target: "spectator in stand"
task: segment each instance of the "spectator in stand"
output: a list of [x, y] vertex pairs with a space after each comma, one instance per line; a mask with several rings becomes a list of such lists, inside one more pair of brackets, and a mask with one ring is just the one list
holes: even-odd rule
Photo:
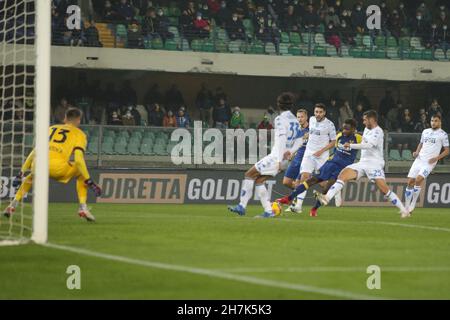
[[403, 2], [400, 2], [397, 9], [398, 11], [401, 22], [401, 24], [403, 27], [407, 25], [408, 24], [410, 19], [409, 18], [408, 10], [405, 7], [405, 6]]
[[438, 101], [437, 98], [433, 98], [432, 102], [427, 112], [429, 119], [431, 119], [434, 115], [439, 114], [442, 116], [444, 115], [442, 107], [440, 106]]
[[177, 127], [184, 128], [188, 128], [190, 125], [190, 119], [188, 115], [186, 114], [185, 109], [184, 107], [180, 107], [180, 108], [176, 117], [176, 119]]
[[231, 3], [231, 8], [230, 8], [233, 12], [237, 12], [239, 18], [243, 19], [249, 16], [249, 7], [247, 3], [247, 1], [241, 0], [237, 0], [233, 2], [235, 3]]
[[67, 26], [66, 28], [64, 16], [62, 16], [56, 8], [54, 5], [52, 8], [51, 22], [52, 38], [52, 44], [57, 45], [61, 45], [65, 44], [64, 41], [64, 31], [67, 31]]
[[230, 128], [235, 129], [243, 129], [245, 125], [244, 115], [241, 112], [239, 107], [237, 106], [236, 105], [233, 109], [232, 118], [231, 116], [230, 124]]
[[223, 100], [227, 101], [227, 96], [222, 87], [217, 87], [214, 95], [214, 99], [213, 103], [218, 104], [220, 99], [225, 99]]
[[422, 1], [422, 2], [418, 9], [416, 10], [421, 12], [424, 22], [426, 22], [428, 24], [431, 22], [432, 18], [431, 12], [424, 1]]
[[398, 41], [401, 35], [401, 31], [404, 26], [404, 23], [402, 19], [399, 14], [398, 10], [394, 9], [391, 16], [389, 17], [388, 24], [388, 28], [390, 32], [391, 36], [395, 37]]
[[418, 10], [416, 13], [416, 16], [414, 20], [413, 19], [410, 26], [411, 34], [412, 36], [417, 37], [424, 37], [428, 33], [429, 27], [429, 23], [424, 20], [422, 14], [422, 12]]
[[276, 51], [279, 52], [279, 45], [281, 41], [281, 32], [276, 23], [277, 22], [272, 22], [271, 29], [271, 40], [275, 45]]
[[348, 100], [344, 100], [343, 104], [342, 105], [339, 109], [339, 128], [342, 128], [345, 121], [345, 120], [354, 118], [354, 116], [353, 112], [351, 108]]
[[400, 120], [401, 116], [403, 113], [403, 106], [401, 101], [399, 100], [394, 108], [392, 108], [387, 112], [386, 117], [386, 128], [390, 131], [396, 131], [400, 126]]
[[117, 111], [113, 111], [110, 118], [108, 120], [108, 125], [112, 125], [116, 126], [123, 125], [123, 123], [118, 114]]
[[260, 17], [258, 20], [258, 24], [256, 29], [255, 31], [255, 35], [257, 39], [265, 43], [271, 41], [271, 33], [269, 29], [266, 24], [264, 17]]
[[269, 115], [265, 114], [262, 121], [258, 124], [257, 129], [261, 129], [272, 130], [273, 128], [272, 124], [270, 123], [270, 119]]
[[379, 115], [384, 118], [386, 117], [388, 111], [395, 106], [395, 101], [390, 90], [386, 90], [385, 92], [385, 96], [381, 99], [379, 106]]
[[314, 11], [313, 6], [310, 2], [307, 6], [306, 11], [303, 16], [302, 19], [303, 27], [305, 31], [316, 32], [318, 27], [320, 23], [320, 20], [318, 14]]
[[127, 40], [127, 47], [133, 49], [139, 49], [144, 48], [143, 42], [142, 31], [137, 21], [133, 21], [128, 27]]
[[148, 114], [148, 122], [150, 126], [154, 126], [159, 127], [163, 126], [164, 113], [158, 103], [155, 103], [152, 107]]
[[245, 40], [246, 38], [245, 33], [245, 29], [242, 20], [238, 18], [237, 12], [232, 14], [232, 19], [227, 23], [226, 28], [228, 35], [228, 36], [231, 41], [238, 40]]
[[443, 25], [447, 25], [449, 24], [449, 20], [446, 11], [441, 11], [439, 14], [438, 19], [437, 17], [436, 24], [439, 26], [437, 27], [442, 27]]
[[[184, 37], [190, 42], [196, 37], [194, 24], [194, 20], [191, 14], [195, 14], [195, 10], [192, 12], [190, 8], [187, 9], [182, 12], [182, 14], [180, 18], [179, 17], [180, 30]], [[193, 2], [188, 2], [191, 3]]]
[[140, 126], [141, 124], [141, 118], [140, 113], [139, 113], [134, 105], [129, 105], [126, 110], [125, 113], [129, 111], [133, 117], [135, 124], [135, 125]]
[[156, 16], [156, 12], [154, 8], [149, 8], [147, 11], [142, 23], [142, 31], [143, 37], [147, 40], [151, 41], [154, 38], [159, 37], [159, 35], [157, 31], [158, 25], [158, 20]]
[[366, 17], [365, 10], [363, 10], [362, 2], [360, 1], [355, 4], [354, 9], [351, 14], [351, 20], [353, 29], [358, 33], [363, 33], [365, 29], [366, 25]]
[[173, 39], [174, 35], [170, 32], [169, 31], [169, 27], [170, 23], [169, 18], [165, 16], [163, 10], [159, 8], [157, 13], [158, 17], [157, 22], [157, 28], [156, 30], [159, 35], [162, 39], [164, 43], [168, 39]]
[[325, 24], [328, 25], [332, 22], [334, 26], [338, 26], [340, 25], [340, 21], [339, 17], [335, 12], [335, 11], [334, 7], [330, 6], [329, 8], [328, 6], [328, 12], [325, 17], [324, 20]]
[[286, 12], [283, 17], [281, 26], [283, 31], [288, 32], [298, 32], [300, 31], [301, 23], [300, 18], [297, 13], [296, 13], [293, 5], [289, 5]]
[[222, 0], [220, 5], [220, 9], [217, 13], [215, 19], [217, 25], [221, 27], [225, 27], [226, 23], [231, 19], [231, 12], [228, 7], [226, 1]]
[[429, 49], [438, 46], [440, 41], [439, 40], [439, 36], [438, 32], [437, 25], [436, 23], [432, 23], [430, 32], [427, 37], [428, 38], [424, 39], [425, 47]]
[[196, 16], [196, 20], [194, 22], [194, 29], [195, 33], [198, 38], [207, 38], [209, 37], [210, 29], [210, 25], [208, 21], [204, 19], [203, 20], [202, 13], [200, 12], [198, 12]]
[[155, 103], [161, 104], [163, 101], [163, 97], [160, 91], [159, 90], [159, 85], [155, 83], [147, 92], [144, 98], [144, 103], [148, 106], [149, 106]]
[[207, 4], [210, 12], [214, 18], [218, 13], [220, 11], [221, 5], [220, 1], [218, 0], [207, 0]]
[[63, 97], [60, 101], [60, 102], [56, 108], [54, 114], [54, 123], [58, 124], [62, 124], [64, 123], [65, 115], [66, 111], [70, 108], [72, 108], [72, 106], [68, 103], [67, 99]]
[[117, 6], [115, 11], [117, 12], [118, 16], [119, 19], [124, 23], [130, 23], [134, 16], [134, 7], [130, 4], [128, 0], [120, 0], [119, 4]]
[[363, 104], [361, 103], [357, 103], [354, 113], [354, 118], [357, 122], [357, 131], [359, 132], [363, 132], [365, 127], [363, 123], [363, 115], [365, 111], [364, 112]]
[[225, 99], [220, 99], [218, 104], [214, 107], [213, 112], [213, 118], [214, 126], [215, 128], [224, 129], [228, 128], [228, 126], [231, 116], [231, 112], [230, 108], [226, 103]]
[[180, 108], [180, 106], [184, 105], [184, 99], [182, 94], [179, 90], [177, 86], [173, 83], [172, 85], [165, 95], [165, 105], [167, 109], [175, 110], [179, 108]]
[[414, 131], [418, 133], [422, 133], [423, 131], [424, 130], [430, 128], [430, 124], [427, 118], [427, 117], [426, 113], [421, 113], [420, 116], [419, 121], [415, 124], [414, 129]]
[[122, 117], [122, 122], [124, 126], [135, 126], [136, 124], [135, 120], [130, 110], [126, 110], [125, 114]]
[[119, 95], [115, 89], [115, 86], [113, 82], [109, 82], [106, 86], [106, 91], [105, 89], [104, 95], [106, 102], [106, 110], [108, 114], [118, 110], [120, 103]]
[[111, 1], [107, 0], [105, 2], [103, 11], [101, 12], [101, 16], [102, 16], [104, 21], [110, 23], [118, 20], [119, 18], [118, 14], [115, 8], [112, 7]]
[[[450, 38], [447, 25], [443, 25], [443, 26], [439, 28], [438, 33], [438, 39], [439, 45], [442, 50], [447, 51], [449, 47], [450, 42]], [[448, 56], [450, 53], [447, 53], [447, 58]]]
[[351, 27], [347, 22], [346, 20], [342, 20], [339, 29], [339, 36], [342, 41], [345, 45], [354, 45], [355, 43], [355, 39], [354, 41], [355, 34], [351, 28]]
[[177, 127], [177, 122], [176, 118], [171, 110], [170, 109], [164, 117], [163, 120], [163, 127]]
[[358, 92], [356, 99], [356, 104], [361, 103], [363, 107], [363, 110], [367, 110], [371, 108], [371, 106], [370, 102], [363, 89], [360, 89]]
[[405, 133], [409, 133], [414, 132], [414, 123], [412, 115], [409, 109], [404, 109], [402, 116], [401, 114], [400, 123], [401, 131]]
[[128, 105], [136, 105], [137, 103], [137, 96], [136, 92], [131, 86], [131, 81], [129, 80], [125, 80], [122, 85], [122, 87], [119, 92], [118, 95], [119, 102], [121, 106]]
[[341, 46], [341, 41], [338, 30], [337, 29], [332, 21], [330, 21], [326, 30], [325, 31], [325, 38], [327, 43], [334, 46], [336, 49], [338, 52]]
[[86, 43], [84, 44], [88, 47], [103, 47], [102, 43], [100, 41], [99, 37], [99, 33], [96, 27], [95, 22], [94, 20], [91, 20], [89, 26], [85, 31]]
[[201, 13], [202, 14], [202, 18], [208, 22], [209, 23], [211, 23], [211, 13], [209, 10], [208, 4], [207, 3], [203, 3], [203, 5], [200, 1], [198, 4], [199, 9], [198, 7], [197, 13]]
[[312, 114], [314, 105], [311, 99], [309, 98], [308, 93], [306, 90], [302, 90], [298, 98], [298, 105], [307, 110], [308, 112], [308, 114]]
[[333, 122], [336, 127], [340, 126], [339, 125], [339, 109], [337, 106], [337, 101], [335, 97], [331, 97], [329, 105], [327, 107], [326, 112], [326, 116], [329, 120]]
[[195, 103], [200, 112], [200, 119], [203, 123], [205, 126], [209, 126], [211, 115], [211, 109], [213, 104], [211, 92], [207, 89], [205, 83], [202, 83], [202, 84], [201, 88], [196, 97]]

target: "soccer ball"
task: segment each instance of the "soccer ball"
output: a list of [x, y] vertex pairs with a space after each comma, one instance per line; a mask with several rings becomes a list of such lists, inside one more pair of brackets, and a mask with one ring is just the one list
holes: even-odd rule
[[275, 201], [275, 202], [272, 203], [272, 212], [276, 215], [274, 216], [279, 216], [281, 213], [282, 208], [280, 204], [281, 203], [279, 203]]

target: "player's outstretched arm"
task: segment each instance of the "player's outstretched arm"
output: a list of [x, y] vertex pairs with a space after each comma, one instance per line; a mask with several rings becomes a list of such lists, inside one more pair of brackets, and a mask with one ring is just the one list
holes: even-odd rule
[[93, 190], [96, 196], [101, 196], [101, 188], [92, 180], [88, 171], [84, 157], [84, 152], [80, 149], [75, 149], [74, 154], [74, 156], [75, 164], [77, 168], [79, 173], [80, 173], [84, 180], [86, 185]]
[[18, 174], [14, 179], [12, 183], [12, 186], [17, 189], [18, 188], [19, 188], [22, 183], [22, 179], [27, 171], [30, 171], [35, 155], [35, 150], [33, 149], [28, 156], [26, 160], [23, 164], [21, 168], [21, 170]]

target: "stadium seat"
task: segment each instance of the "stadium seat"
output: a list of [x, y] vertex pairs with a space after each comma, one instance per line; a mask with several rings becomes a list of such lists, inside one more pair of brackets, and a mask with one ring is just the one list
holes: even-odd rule
[[191, 49], [189, 45], [189, 41], [188, 43], [187, 39], [183, 38], [181, 41], [181, 47], [180, 47], [182, 51], [191, 51]]
[[359, 47], [363, 45], [363, 36], [361, 34], [357, 34], [354, 39], [356, 43], [356, 47], [357, 46]]
[[410, 38], [408, 37], [401, 37], [400, 40], [399, 46], [403, 49], [409, 49], [410, 47]]
[[227, 33], [223, 28], [218, 28], [217, 33], [217, 35], [218, 39], [224, 41], [222, 42], [227, 42], [229, 41]]
[[122, 38], [126, 38], [128, 33], [126, 26], [122, 24], [117, 24], [116, 27], [116, 35]]
[[411, 37], [410, 40], [410, 47], [412, 48], [419, 49], [423, 49], [423, 47], [421, 42], [421, 38], [417, 37]]
[[114, 153], [120, 155], [124, 155], [128, 154], [127, 149], [127, 144], [119, 143], [116, 142], [114, 145]]
[[363, 45], [370, 48], [374, 46], [373, 45], [372, 41], [371, 36], [367, 35], [364, 35], [362, 39]]
[[325, 47], [321, 46], [318, 46], [314, 48], [314, 55], [318, 56], [319, 57], [323, 57], [327, 56], [327, 49]]
[[243, 23], [245, 30], [247, 34], [253, 34], [254, 32], [254, 27], [252, 22], [251, 19], [243, 19]]
[[124, 138], [128, 139], [130, 138], [130, 134], [129, 134], [128, 130], [120, 130], [119, 133], [119, 135], [117, 136], [122, 137], [126, 137]]
[[301, 54], [304, 55], [311, 55], [313, 53], [314, 47], [311, 43], [311, 48], [309, 44], [303, 44], [303, 43], [299, 45], [299, 47], [301, 50]]
[[401, 157], [399, 150], [395, 149], [391, 149], [389, 153], [389, 156], [390, 160], [395, 161], [400, 161], [402, 160]]
[[350, 56], [354, 57], [355, 58], [360, 58], [362, 54], [362, 49], [359, 47], [354, 47], [350, 48], [349, 52]]
[[[382, 36], [377, 36], [375, 39], [375, 44], [377, 48], [382, 48], [386, 47], [386, 37]], [[394, 39], [395, 41], [395, 38]]]
[[401, 156], [402, 160], [407, 161], [412, 161], [414, 160], [411, 150], [403, 150]]
[[176, 6], [171, 6], [173, 7], [169, 7], [169, 9], [168, 16], [173, 17], [179, 17], [181, 14], [181, 10]]
[[385, 59], [386, 57], [386, 52], [384, 48], [377, 48], [374, 52], [373, 57], [376, 58], [381, 59]]
[[364, 58], [372, 58], [372, 52], [370, 48], [366, 47], [362, 49], [361, 53], [361, 57]]
[[434, 53], [434, 58], [441, 61], [446, 61], [447, 59], [445, 53], [442, 49], [438, 48], [440, 49], [436, 49]]
[[178, 17], [169, 17], [169, 25], [172, 26], [177, 26], [179, 25], [179, 21]]
[[[103, 143], [112, 143], [110, 144], [114, 143], [114, 138], [111, 136], [104, 136], [103, 141]], [[98, 137], [95, 137], [90, 140], [90, 142], [92, 142], [97, 141], [98, 143]]]
[[265, 53], [270, 55], [274, 55], [278, 53], [277, 52], [274, 44], [270, 42], [269, 42], [265, 44]]
[[[104, 138], [105, 137], [108, 136], [114, 138], [115, 138], [116, 134], [114, 130], [111, 130], [105, 129], [103, 133]], [[94, 131], [90, 134], [93, 136], [95, 136]]]
[[279, 53], [284, 56], [288, 56], [292, 54], [289, 53], [289, 46], [291, 46], [287, 43], [280, 43], [279, 46]]
[[289, 37], [291, 43], [297, 45], [301, 43], [301, 38], [299, 33], [297, 32], [290, 32]]
[[329, 56], [334, 57], [338, 56], [337, 52], [336, 47], [335, 47], [331, 45], [330, 45], [326, 47], [326, 54]]
[[349, 47], [345, 45], [342, 45], [341, 48], [341, 56], [344, 57], [349, 57], [350, 55], [349, 51]]
[[155, 139], [155, 135], [154, 132], [150, 131], [145, 131], [144, 134], [144, 138], [151, 138], [153, 140]]
[[214, 52], [215, 48], [214, 47], [214, 43], [211, 41], [209, 40], [205, 40], [207, 41], [204, 41], [201, 47], [201, 51], [208, 52]]
[[129, 144], [139, 144], [140, 146], [141, 142], [141, 138], [137, 137], [131, 137], [128, 143]]
[[140, 148], [140, 150], [141, 154], [145, 155], [149, 155], [150, 156], [154, 155], [153, 148], [153, 146], [148, 144], [143, 143]]
[[325, 46], [326, 42], [323, 34], [321, 33], [316, 33], [314, 37], [314, 41], [316, 45], [321, 46]]
[[202, 43], [203, 41], [199, 39], [194, 39], [193, 41], [192, 39], [191, 45], [191, 49], [194, 51], [201, 51], [202, 49]]
[[104, 154], [110, 155], [114, 154], [113, 145], [112, 143], [103, 143], [101, 146], [101, 153]]
[[173, 51], [178, 50], [178, 45], [176, 41], [174, 40], [169, 39], [165, 41], [164, 48], [165, 50], [169, 50]]
[[282, 32], [281, 35], [281, 43], [290, 43], [290, 38], [288, 33], [286, 32]]
[[156, 155], [160, 156], [164, 156], [168, 155], [167, 150], [166, 151], [167, 146], [164, 144], [155, 144], [153, 147], [153, 151]]
[[249, 53], [256, 54], [264, 54], [264, 47], [261, 43], [257, 42], [258, 43], [253, 43], [250, 47], [250, 49]]
[[422, 50], [416, 49], [411, 49], [409, 53], [409, 58], [415, 60], [419, 60], [423, 58], [422, 54]]
[[164, 47], [163, 41], [159, 38], [154, 38], [151, 43], [151, 48], [157, 50], [162, 50]]
[[229, 44], [229, 51], [232, 53], [240, 53], [241, 51], [242, 41], [240, 40], [236, 40], [234, 41], [230, 41]]
[[288, 48], [288, 53], [295, 56], [299, 56], [302, 55], [302, 51], [299, 46], [293, 45]]
[[391, 59], [399, 59], [399, 51], [398, 47], [388, 47], [387, 50], [387, 57]]
[[387, 38], [387, 47], [397, 47], [398, 45], [397, 41], [395, 37], [390, 36], [390, 37]]
[[98, 146], [98, 141], [96, 142], [90, 142], [87, 147], [87, 149], [88, 153], [96, 155], [98, 154], [98, 150], [99, 144]]
[[118, 136], [115, 141], [114, 143], [117, 144], [117, 143], [120, 144], [127, 144], [127, 138], [123, 136]]
[[426, 49], [422, 51], [422, 59], [427, 60], [433, 60], [433, 53], [431, 49]]
[[134, 155], [138, 155], [141, 154], [140, 149], [140, 143], [132, 143], [131, 140], [127, 147], [127, 150], [128, 154]]
[[227, 53], [228, 51], [228, 46], [226, 42], [224, 41], [220, 41], [220, 40], [216, 42], [216, 48], [215, 48], [217, 52], [223, 53]]
[[[313, 42], [314, 36], [314, 34], [312, 33], [307, 32], [303, 32], [301, 35], [301, 36], [303, 43], [307, 44], [311, 42]], [[292, 40], [291, 41], [292, 43]]]

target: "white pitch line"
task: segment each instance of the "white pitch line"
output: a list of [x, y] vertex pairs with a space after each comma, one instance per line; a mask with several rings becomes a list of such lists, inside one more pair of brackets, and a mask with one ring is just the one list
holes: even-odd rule
[[421, 225], [408, 224], [391, 222], [375, 221], [368, 221], [364, 223], [377, 224], [388, 225], [393, 226], [397, 226], [411, 228], [422, 229], [435, 231], [439, 231], [450, 232], [450, 228], [437, 227]]
[[[266, 268], [256, 267], [253, 268], [249, 267], [245, 268], [238, 268], [216, 269], [219, 271], [237, 273], [268, 273], [275, 272], [298, 273], [318, 273], [327, 272], [331, 273], [338, 272], [359, 272], [366, 273], [366, 267], [271, 267]], [[382, 272], [450, 272], [450, 267], [407, 267], [402, 266], [398, 267], [380, 267]]]
[[390, 298], [371, 296], [347, 291], [334, 289], [317, 287], [308, 285], [290, 283], [259, 278], [250, 276], [240, 275], [214, 270], [158, 262], [152, 261], [129, 258], [127, 257], [102, 253], [80, 248], [62, 245], [48, 243], [42, 246], [50, 248], [71, 252], [79, 254], [108, 260], [146, 267], [166, 270], [182, 272], [212, 277], [264, 286], [318, 294], [340, 298], [360, 300], [377, 300], [381, 299], [386, 300]]

